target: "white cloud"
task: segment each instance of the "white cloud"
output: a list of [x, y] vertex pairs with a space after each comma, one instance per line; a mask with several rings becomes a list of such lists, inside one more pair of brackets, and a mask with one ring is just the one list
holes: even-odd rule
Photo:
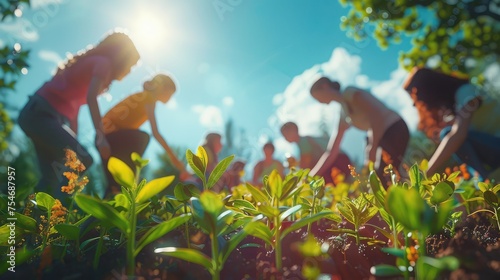
[[42, 50], [38, 52], [38, 54], [39, 58], [48, 62], [50, 62], [56, 65], [57, 65], [63, 61], [64, 61], [64, 58], [62, 57], [57, 53], [53, 51], [47, 50]]
[[9, 18], [0, 24], [0, 32], [4, 32], [13, 38], [19, 40], [32, 41], [36, 41], [40, 38], [37, 30], [30, 21], [25, 18]]
[[234, 104], [234, 99], [232, 97], [228, 96], [227, 96], [222, 99], [222, 101], [223, 105], [228, 107], [232, 107]]
[[[402, 116], [411, 130], [415, 130], [418, 117], [410, 97], [401, 86], [407, 75], [406, 71], [402, 69], [397, 69], [392, 72], [389, 81], [376, 81], [361, 73], [361, 58], [356, 55], [351, 55], [343, 48], [335, 48], [329, 61], [313, 66], [294, 78], [282, 93], [276, 94], [273, 99], [273, 104], [277, 106], [275, 114], [269, 118], [269, 126], [278, 128], [286, 121], [296, 122], [302, 135], [321, 135], [321, 123], [329, 131], [335, 131], [338, 123], [340, 106], [334, 102], [328, 105], [320, 104], [311, 97], [309, 91], [312, 84], [321, 76], [325, 76], [337, 81], [344, 87], [351, 85], [366, 89], [388, 106]], [[342, 146], [352, 157], [361, 160], [363, 152], [364, 138], [362, 133], [356, 129], [347, 131]], [[282, 141], [277, 141], [277, 150], [290, 150], [289, 146], [283, 145]]]
[[199, 115], [199, 121], [202, 126], [208, 129], [213, 130], [218, 130], [222, 129], [223, 125], [223, 119], [222, 114], [220, 108], [211, 105], [207, 106], [203, 105], [194, 105], [191, 110]]

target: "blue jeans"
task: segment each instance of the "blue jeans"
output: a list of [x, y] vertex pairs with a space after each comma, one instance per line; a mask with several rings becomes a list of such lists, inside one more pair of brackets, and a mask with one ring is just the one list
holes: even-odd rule
[[[455, 157], [459, 162], [464, 163], [476, 170], [482, 178], [487, 178], [490, 172], [500, 167], [500, 138], [490, 134], [473, 130], [469, 130], [466, 138], [464, 142], [455, 153]], [[451, 126], [445, 128], [440, 132], [441, 139], [451, 131]]]

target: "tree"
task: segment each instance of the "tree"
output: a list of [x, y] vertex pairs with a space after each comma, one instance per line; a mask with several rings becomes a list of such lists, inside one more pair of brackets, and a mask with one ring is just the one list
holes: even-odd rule
[[[8, 146], [7, 140], [11, 133], [13, 126], [13, 120], [10, 118], [4, 105], [7, 98], [6, 93], [15, 90], [15, 86], [20, 74], [26, 74], [29, 66], [27, 62], [29, 54], [29, 50], [21, 50], [21, 43], [16, 43], [11, 46], [7, 45], [0, 49], [0, 98], [3, 104], [0, 104], [0, 153], [6, 150]], [[27, 0], [8, 0], [6, 3], [2, 1], [0, 4], [0, 23], [11, 17], [17, 17], [21, 15], [19, 7], [22, 3], [29, 5], [31, 1]]]
[[466, 74], [479, 77], [488, 64], [498, 60], [500, 52], [500, 0], [471, 0], [467, 1], [455, 0], [434, 1], [427, 0], [339, 0], [341, 4], [352, 6], [348, 15], [341, 18], [341, 28], [345, 29], [350, 36], [357, 40], [362, 40], [370, 36], [374, 37], [381, 48], [386, 48], [392, 43], [400, 43], [403, 35], [412, 37], [412, 49], [400, 54], [399, 60], [401, 65], [408, 70], [415, 66], [423, 66], [432, 61], [438, 69], [446, 73]]

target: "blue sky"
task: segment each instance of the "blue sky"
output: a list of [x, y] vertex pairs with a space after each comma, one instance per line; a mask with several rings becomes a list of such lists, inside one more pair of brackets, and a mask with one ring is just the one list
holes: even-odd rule
[[[158, 105], [157, 114], [160, 131], [169, 143], [195, 149], [208, 131], [221, 131], [226, 120], [231, 117], [238, 129], [244, 129], [253, 151], [249, 165], [262, 156], [261, 146], [269, 138], [274, 139], [277, 148], [276, 156], [282, 158], [285, 152], [296, 153], [296, 149], [284, 141], [279, 132], [280, 124], [286, 121], [296, 121], [302, 134], [319, 134], [318, 123], [323, 118], [332, 132], [336, 127], [338, 106], [334, 104], [326, 106], [316, 102], [307, 94], [311, 83], [321, 74], [337, 79], [343, 85], [354, 85], [371, 90], [373, 94], [402, 115], [412, 130], [416, 125], [417, 116], [407, 95], [400, 87], [407, 73], [398, 67], [398, 52], [410, 49], [409, 40], [405, 38], [402, 44], [392, 46], [386, 50], [381, 50], [373, 39], [357, 42], [347, 36], [339, 27], [341, 16], [346, 15], [348, 10], [336, 1], [262, 0], [187, 0], [183, 1], [55, 0], [32, 0], [32, 7], [23, 9], [23, 17], [0, 24], [0, 45], [21, 42], [23, 47], [31, 49], [29, 73], [22, 77], [16, 93], [9, 93], [10, 101], [21, 108], [40, 85], [50, 77], [59, 62], [63, 61], [67, 53], [74, 53], [90, 44], [97, 44], [105, 33], [116, 27], [127, 29], [142, 54], [141, 63], [124, 79], [111, 85], [109, 92], [98, 100], [102, 113], [130, 94], [141, 90], [142, 82], [158, 71], [172, 73], [178, 84], [178, 91], [168, 105]], [[342, 146], [351, 157], [361, 161], [363, 156], [364, 134], [352, 128], [347, 134]], [[87, 107], [81, 109], [79, 120], [80, 132], [79, 139], [95, 153], [92, 146], [94, 134]], [[145, 157], [154, 158], [154, 154], [161, 151], [160, 146], [152, 140]]]

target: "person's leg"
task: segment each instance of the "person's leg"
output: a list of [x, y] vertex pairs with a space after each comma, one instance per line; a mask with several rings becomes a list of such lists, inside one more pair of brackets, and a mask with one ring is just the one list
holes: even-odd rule
[[37, 185], [35, 191], [43, 190], [48, 191], [50, 188], [52, 194], [59, 196], [60, 192], [60, 188], [64, 183], [62, 174], [65, 170], [64, 163], [65, 154], [63, 149], [67, 148], [72, 149], [77, 155], [81, 162], [88, 168], [93, 164], [92, 158], [85, 148], [77, 141], [74, 134], [65, 123], [64, 119], [40, 97], [34, 95], [21, 112], [19, 118], [19, 124], [28, 137], [33, 141], [36, 150], [42, 178]]
[[[148, 134], [139, 130], [120, 130], [106, 135], [106, 138], [111, 148], [111, 156], [118, 158], [125, 163], [135, 172], [135, 166], [131, 159], [131, 154], [135, 152], [142, 156], [146, 149], [150, 138]], [[108, 183], [108, 187], [106, 191], [106, 196], [120, 192], [120, 186], [113, 178], [107, 167], [107, 160], [103, 160], [103, 165]]]
[[[409, 134], [409, 130], [403, 119], [395, 123], [387, 129], [382, 138], [379, 145], [383, 149], [384, 153], [383, 156], [379, 160], [377, 173], [381, 179], [382, 178], [385, 177], [383, 170], [388, 164], [392, 164], [394, 170], [396, 170], [399, 176], [401, 166], [408, 144], [410, 136]], [[390, 183], [390, 178], [388, 180]]]

